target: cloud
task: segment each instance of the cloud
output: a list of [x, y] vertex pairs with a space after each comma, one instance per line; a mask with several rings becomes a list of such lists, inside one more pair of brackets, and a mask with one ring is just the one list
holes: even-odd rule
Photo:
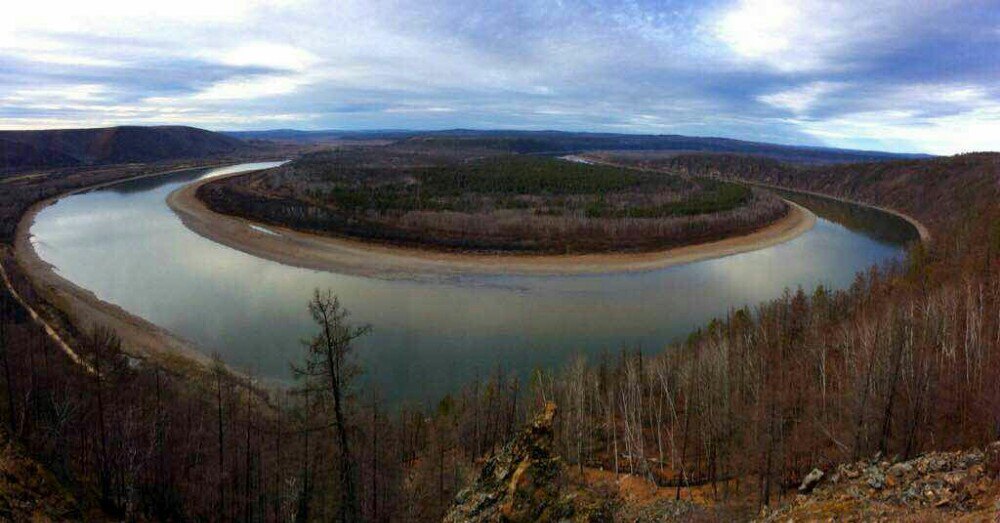
[[108, 91], [107, 86], [96, 84], [80, 84], [55, 87], [43, 86], [16, 90], [0, 98], [4, 103], [13, 104], [50, 104], [62, 101], [79, 102], [91, 102], [106, 99]]
[[[34, 0], [29, 2], [12, 2], [4, 7], [4, 17], [0, 27], [42, 27], [51, 32], [86, 32], [90, 34], [108, 32], [133, 34], [142, 32], [159, 25], [205, 23], [237, 23], [267, 3], [253, 0], [172, 0], [164, 2], [143, 2], [131, 0], [90, 0], [83, 2], [59, 0]], [[143, 20], [145, 24], [134, 24]]]
[[[1, 127], [106, 125], [126, 123], [188, 123], [213, 128], [307, 127], [311, 128], [488, 127], [700, 134], [807, 144], [879, 143], [896, 150], [949, 150], [960, 145], [944, 133], [962, 126], [988, 131], [998, 93], [1000, 11], [983, 2], [844, 1], [714, 0], [708, 3], [676, 0], [486, 0], [482, 2], [395, 0], [178, 0], [166, 3], [102, 0], [81, 3], [40, 0], [13, 4], [0, 19], [0, 123]], [[974, 138], [981, 145], [1000, 150], [1000, 138]]]
[[294, 71], [303, 71], [316, 65], [320, 61], [318, 57], [306, 50], [285, 44], [265, 42], [253, 42], [228, 49], [217, 55], [218, 61], [231, 66], [256, 66]]
[[943, 116], [921, 117], [912, 112], [892, 110], [856, 113], [824, 120], [799, 122], [802, 130], [832, 145], [842, 147], [879, 148], [893, 150], [919, 150], [934, 154], [948, 154], [979, 151], [994, 151], [998, 149], [997, 138], [1000, 134], [1000, 104], [993, 104], [960, 113]]
[[727, 46], [737, 58], [751, 64], [760, 64], [782, 72], [814, 72], [860, 68], [875, 54], [890, 53], [915, 33], [921, 32], [940, 10], [949, 3], [914, 0], [882, 0], [876, 5], [860, 1], [790, 0], [740, 0], [722, 8], [713, 24], [717, 38]]
[[757, 100], [771, 106], [787, 110], [797, 114], [804, 113], [820, 101], [823, 96], [846, 87], [844, 83], [821, 81], [816, 81], [797, 87], [769, 94], [757, 96]]
[[261, 77], [235, 78], [225, 80], [212, 85], [203, 91], [194, 94], [191, 98], [195, 100], [249, 100], [257, 98], [285, 95], [294, 92], [300, 84], [300, 80], [293, 77], [281, 76], [265, 76]]

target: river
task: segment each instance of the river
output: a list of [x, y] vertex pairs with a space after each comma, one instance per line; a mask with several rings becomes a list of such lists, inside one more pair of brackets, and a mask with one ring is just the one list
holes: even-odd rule
[[916, 239], [916, 232], [905, 221], [881, 212], [831, 200], [794, 196], [820, 217], [813, 229], [790, 241], [756, 251], [645, 272], [571, 276], [479, 276], [422, 278], [418, 281], [369, 278], [284, 266], [217, 244], [188, 230], [165, 204], [167, 195], [182, 185], [203, 178], [276, 164], [248, 164], [218, 169], [200, 169], [128, 182], [62, 198], [39, 213], [31, 230], [36, 251], [65, 278], [93, 292], [99, 297], [195, 343], [205, 353], [218, 353], [229, 365], [281, 381], [290, 378], [289, 362], [302, 357], [301, 339], [313, 332], [306, 305], [314, 288], [332, 289], [351, 312], [352, 321], [371, 324], [373, 332], [358, 343], [357, 353], [368, 380], [389, 400], [432, 401], [498, 366], [527, 377], [533, 368], [556, 368], [578, 353], [591, 357], [625, 348], [655, 352], [731, 308], [779, 297], [786, 288], [825, 286], [842, 289], [852, 283], [856, 271], [903, 256], [905, 243]]

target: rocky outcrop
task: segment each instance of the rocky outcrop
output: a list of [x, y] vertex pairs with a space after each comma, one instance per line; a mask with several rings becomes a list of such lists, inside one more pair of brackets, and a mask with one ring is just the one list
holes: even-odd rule
[[570, 479], [565, 463], [553, 451], [553, 420], [556, 414], [556, 405], [548, 403], [542, 413], [497, 453], [487, 460], [475, 482], [457, 495], [453, 506], [444, 519], [447, 523], [501, 521], [517, 522], [578, 521], [611, 521], [611, 504]]
[[763, 514], [764, 521], [805, 521], [835, 519], [839, 521], [921, 521], [946, 520], [991, 521], [1000, 514], [1000, 441], [980, 450], [929, 453], [909, 461], [889, 462], [878, 457], [872, 460], [841, 465], [827, 475], [811, 494], [799, 496], [776, 511]]
[[824, 473], [818, 469], [813, 469], [803, 480], [798, 490], [803, 494], [809, 494], [817, 486], [824, 476]]

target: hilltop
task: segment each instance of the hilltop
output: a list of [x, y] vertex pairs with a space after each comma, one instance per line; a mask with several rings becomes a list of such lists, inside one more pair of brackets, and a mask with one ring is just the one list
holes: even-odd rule
[[984, 449], [976, 448], [964, 451], [931, 452], [908, 461], [890, 461], [878, 456], [870, 460], [842, 464], [826, 472], [813, 491], [797, 495], [784, 506], [763, 515], [762, 520], [770, 522], [828, 520], [834, 518], [841, 521], [987, 521], [998, 516], [1000, 504], [1000, 442], [993, 442]]

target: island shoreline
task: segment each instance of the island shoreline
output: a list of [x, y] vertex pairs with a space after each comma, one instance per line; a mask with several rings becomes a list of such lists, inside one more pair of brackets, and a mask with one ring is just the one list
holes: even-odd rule
[[[187, 184], [168, 195], [167, 204], [190, 230], [208, 239], [254, 256], [286, 265], [316, 270], [390, 279], [418, 279], [429, 275], [444, 276], [475, 275], [532, 275], [547, 276], [647, 271], [757, 250], [789, 241], [810, 230], [816, 222], [816, 216], [806, 208], [788, 200], [789, 212], [783, 217], [751, 233], [659, 251], [632, 253], [603, 253], [583, 254], [461, 253], [375, 244], [359, 240], [324, 236], [214, 212], [196, 195], [199, 186], [222, 177]], [[248, 173], [235, 173], [227, 176], [240, 176]]]

